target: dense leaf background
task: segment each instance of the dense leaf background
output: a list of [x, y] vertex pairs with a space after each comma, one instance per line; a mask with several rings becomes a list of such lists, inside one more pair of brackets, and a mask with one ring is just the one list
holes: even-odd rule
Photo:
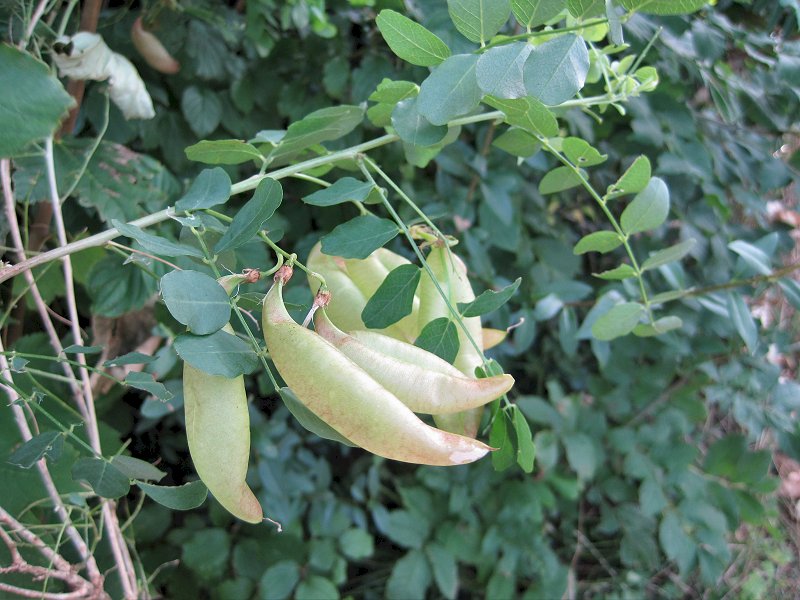
[[[514, 467], [498, 472], [490, 460], [447, 470], [388, 462], [313, 434], [300, 427], [264, 374], [249, 375], [253, 452], [249, 480], [268, 516], [284, 528], [238, 524], [212, 500], [190, 512], [175, 512], [132, 493], [125, 508], [137, 515], [128, 529], [155, 590], [169, 598], [391, 598], [722, 597], [728, 592], [754, 598], [789, 593], [797, 558], [781, 529], [769, 449], [800, 459], [800, 386], [796, 382], [799, 287], [796, 280], [750, 285], [748, 279], [780, 268], [796, 242], [768, 209], [770, 201], [795, 202], [800, 86], [798, 12], [791, 2], [722, 0], [694, 15], [667, 16], [669, 3], [699, 8], [701, 2], [624, 1], [617, 4], [646, 10], [624, 23], [624, 37], [634, 53], [650, 46], [641, 66], [653, 65], [661, 80], [656, 90], [594, 115], [571, 109], [558, 114], [567, 139], [563, 151], [589, 168], [595, 189], [626, 188], [610, 203], [626, 232], [650, 231], [631, 240], [652, 275], [649, 292], [684, 324], [658, 336], [613, 338], [638, 324], [635, 283], [620, 268], [609, 226], [593, 199], [528, 137], [505, 133], [505, 125], [466, 124], [440, 149], [448, 121], [475, 106], [481, 90], [453, 85], [471, 68], [501, 108], [514, 93], [490, 80], [495, 64], [481, 64], [467, 39], [487, 42], [506, 21], [484, 30], [473, 21], [474, 5], [507, 3], [419, 0], [408, 14], [402, 2], [298, 0], [286, 3], [260, 0], [237, 4], [188, 2], [182, 11], [154, 10], [158, 35], [183, 65], [177, 76], [160, 75], [138, 59], [127, 34], [136, 15], [121, 3], [103, 12], [100, 30], [110, 45], [136, 62], [157, 105], [155, 120], [126, 122], [112, 104], [102, 148], [64, 208], [70, 233], [94, 232], [175, 204], [224, 198], [217, 191], [258, 171], [253, 159], [274, 146], [270, 135], [316, 110], [315, 120], [291, 127], [277, 151], [277, 164], [286, 164], [312, 143], [340, 149], [382, 135], [382, 128], [360, 123], [365, 103], [384, 78], [426, 84], [383, 90], [389, 103], [408, 98], [390, 122], [435, 149], [428, 157], [395, 143], [369, 153], [445, 232], [456, 236], [477, 294], [523, 281], [508, 303], [483, 318], [491, 328], [519, 325], [491, 355], [518, 380], [512, 398], [517, 407], [501, 426], [523, 437], [527, 420], [537, 449], [533, 474]], [[301, 259], [322, 236], [338, 255], [364, 256], [380, 243], [413, 258], [390, 221], [373, 247], [361, 236], [355, 208], [308, 181], [285, 179], [282, 200], [266, 188], [255, 193], [273, 197], [269, 210], [248, 204], [250, 193], [230, 198], [221, 210], [235, 219], [237, 237], [211, 216], [202, 225], [215, 234], [221, 264], [233, 271], [273, 264], [266, 245], [247, 239], [261, 226]], [[194, 478], [183, 429], [179, 355], [191, 355], [193, 339], [183, 335], [143, 368], [164, 384], [164, 394], [112, 387], [97, 407], [110, 451], [131, 438], [127, 451], [167, 473], [160, 485], [181, 486]], [[161, 304], [151, 304], [165, 266], [98, 250], [74, 256], [83, 316], [97, 338], [101, 319], [142, 310], [132, 326], [173, 337], [185, 330]], [[0, 504], [13, 513], [42, 496], [34, 474], [15, 465], [48, 454], [65, 493], [79, 490], [69, 474], [78, 454], [54, 432], [42, 432], [36, 446], [0, 466]], [[89, 84], [74, 134], [57, 143], [60, 185], [66, 189], [107, 117], [103, 83]], [[157, 226], [161, 247], [134, 231], [124, 231], [133, 244], [201, 272], [196, 241], [173, 221]], [[40, 159], [16, 159], [15, 189], [27, 212], [45, 199]], [[518, 22], [536, 28], [564, 8], [564, 1], [511, 1]], [[403, 45], [404, 20], [391, 13], [375, 21], [380, 7], [406, 14], [435, 34], [421, 49]], [[579, 63], [596, 47], [566, 35], [542, 52]], [[53, 354], [34, 322], [28, 322], [13, 349], [34, 354]], [[124, 496], [120, 476], [79, 461], [82, 478]], [[246, 139], [204, 171], [202, 139]], [[58, 312], [64, 290], [59, 267], [37, 271], [40, 285]], [[218, 361], [226, 373], [253, 372], [256, 356], [220, 340], [233, 358]], [[9, 456], [18, 444], [12, 420], [1, 414], [0, 455]], [[570, 13], [588, 18], [606, 13], [605, 2], [568, 1]], [[536, 97], [555, 105], [575, 93], [569, 78]], [[312, 295], [302, 281], [287, 290], [287, 302], [308, 308]], [[399, 61], [380, 35], [395, 32], [410, 57]], [[120, 191], [120, 177], [109, 177], [108, 161], [138, 182]], [[170, 500], [186, 507], [198, 504], [197, 490], [192, 489]], [[602, 80], [590, 71], [584, 96], [602, 92]], [[25, 291], [21, 281], [3, 288], [3, 303]], [[242, 294], [240, 306], [258, 312], [258, 293]], [[753, 319], [753, 303], [770, 313], [780, 306], [781, 317]], [[31, 366], [57, 374], [55, 363], [30, 357]], [[180, 284], [165, 294], [166, 303], [182, 301]], [[372, 123], [390, 123], [370, 102]], [[448, 105], [432, 102], [444, 89], [451, 95]], [[48, 380], [47, 385], [66, 398], [65, 385]], [[69, 411], [55, 408], [61, 422], [74, 422]], [[668, 294], [697, 288], [678, 300]]]

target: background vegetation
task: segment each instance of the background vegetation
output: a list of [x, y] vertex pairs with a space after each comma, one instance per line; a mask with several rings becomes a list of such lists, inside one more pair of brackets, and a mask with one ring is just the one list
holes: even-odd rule
[[[397, 464], [315, 437], [294, 421], [263, 374], [249, 377], [253, 450], [250, 482], [268, 515], [284, 528], [237, 523], [212, 500], [189, 512], [172, 511], [134, 491], [120, 499], [118, 509], [138, 572], [155, 598], [352, 598], [788, 597], [797, 592], [796, 524], [793, 506], [779, 502], [777, 466], [800, 457], [798, 358], [797, 202], [800, 48], [796, 2], [720, 0], [691, 15], [634, 14], [622, 25], [627, 52], [608, 55], [609, 68], [623, 74], [633, 59], [657, 69], [658, 87], [614, 105], [559, 110], [561, 135], [581, 137], [608, 157], [588, 175], [595, 190], [605, 190], [642, 154], [669, 187], [672, 211], [666, 224], [631, 241], [638, 257], [693, 239], [685, 259], [652, 268], [646, 285], [656, 307], [682, 319], [682, 327], [654, 337], [627, 336], [604, 342], [592, 336], [592, 323], [622, 297], [637, 298], [639, 282], [592, 277], [621, 263], [622, 252], [574, 254], [579, 238], [609, 225], [587, 189], [541, 190], [539, 183], [558, 163], [551, 153], [522, 151], [495, 121], [464, 124], [453, 142], [429, 153], [395, 143], [369, 153], [445, 232], [456, 236], [476, 291], [502, 288], [522, 276], [520, 291], [486, 320], [497, 329], [518, 325], [492, 354], [518, 381], [511, 397], [532, 429], [537, 458], [532, 474], [495, 459], [450, 469]], [[61, 190], [92, 156], [62, 211], [71, 241], [173, 205], [206, 165], [188, 160], [185, 149], [202, 139], [250, 139], [263, 130], [280, 130], [320, 107], [365, 103], [384, 78], [421, 83], [429, 71], [396, 58], [376, 27], [375, 16], [383, 7], [398, 10], [435, 32], [455, 53], [475, 50], [454, 28], [443, 1], [252, 0], [238, 3], [188, 2], [109, 3], [96, 26], [111, 48], [135, 62], [157, 107], [154, 120], [128, 121], [106, 100], [104, 83], [89, 83], [73, 128], [54, 145]], [[72, 256], [81, 324], [105, 361], [155, 341], [156, 359], [143, 367], [175, 395], [165, 403], [155, 393], [94, 380], [103, 446], [155, 464], [167, 474], [161, 484], [180, 485], [194, 478], [182, 425], [179, 360], [167, 342], [182, 330], [156, 298], [158, 278], [171, 268], [129, 248], [105, 246]], [[19, 390], [84, 439], [79, 417], [63, 400], [71, 394], [22, 276], [3, 284], [3, 343]], [[0, 414], [0, 506], [75, 561], [36, 472], [5, 461], [21, 443], [15, 422], [6, 406]], [[283, 205], [266, 225], [273, 240], [303, 259], [319, 237], [355, 215], [349, 204], [320, 209], [299, 201], [319, 187], [306, 180], [285, 179]], [[47, 194], [42, 155], [33, 151], [12, 161], [16, 215], [33, 252], [49, 241], [40, 231]], [[47, 462], [78, 528], [93, 540], [101, 505], [69, 473], [84, 449], [71, 438]], [[128, 33], [140, 10], [182, 66], [177, 75], [158, 74], [137, 57]], [[63, 273], [55, 261], [33, 271], [44, 300], [56, 314], [67, 314]], [[16, 41], [31, 17], [31, 3], [5, 2], [2, 37]], [[70, 2], [54, 2], [32, 39], [31, 52], [45, 51]], [[238, 249], [225, 266], [265, 268], [275, 262], [257, 239]], [[367, 122], [326, 146], [335, 151], [379, 136], [384, 130]], [[606, 18], [606, 2], [539, 2], [583, 11], [583, 19]], [[186, 230], [170, 219], [153, 229], [164, 237], [185, 241]], [[583, 97], [604, 94], [604, 73], [590, 71]], [[592, 53], [606, 47], [606, 25], [584, 33]], [[102, 571], [114, 565], [109, 545], [92, 547]], [[224, 167], [234, 182], [254, 174], [250, 163]], [[291, 302], [308, 306], [311, 292], [298, 284], [289, 289]], [[0, 580], [25, 586], [29, 578], [0, 572]], [[248, 198], [232, 197], [224, 211], [232, 215]], [[410, 257], [410, 248], [399, 237], [388, 246]], [[55, 430], [43, 412], [33, 411], [42, 430]], [[122, 597], [111, 573], [106, 584], [111, 597]], [[55, 320], [66, 347], [72, 342], [66, 325]], [[525, 32], [511, 19], [504, 33]], [[75, 31], [79, 10], [64, 21]], [[0, 567], [12, 559], [3, 545]]]

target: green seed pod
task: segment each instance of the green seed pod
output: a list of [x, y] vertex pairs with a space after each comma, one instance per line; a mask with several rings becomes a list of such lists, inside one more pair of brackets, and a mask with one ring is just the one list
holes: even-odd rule
[[[343, 259], [323, 254], [319, 242], [312, 248], [305, 265], [311, 270], [324, 276], [331, 294], [331, 300], [327, 307], [328, 314], [333, 322], [343, 330], [348, 331], [365, 328], [360, 316], [367, 301], [364, 295], [346, 273]], [[316, 293], [319, 287], [319, 281], [309, 275], [308, 279], [312, 292]]]
[[[236, 517], [251, 523], [260, 523], [263, 519], [262, 509], [259, 502], [245, 481], [250, 453], [250, 437], [248, 408], [243, 376], [228, 378], [208, 374], [184, 362], [183, 383], [186, 431], [190, 453], [198, 475], [221, 505]], [[234, 333], [229, 324], [223, 330]]]
[[[308, 268], [323, 275], [332, 294], [332, 298], [327, 310], [329, 318], [337, 327], [347, 332], [367, 329], [361, 318], [361, 314], [368, 301], [391, 271], [398, 266], [410, 263], [407, 259], [384, 248], [378, 249], [365, 259], [347, 259], [323, 254], [319, 243], [312, 248], [306, 263]], [[419, 333], [417, 329], [419, 303], [419, 299], [415, 296], [411, 314], [385, 329], [376, 330], [392, 337], [406, 341], [413, 341]], [[315, 278], [309, 277], [309, 284], [313, 292], [317, 292], [318, 284]]]
[[326, 316], [324, 310], [318, 310], [315, 317], [315, 328], [318, 333], [342, 352], [414, 412], [439, 415], [453, 413], [485, 405], [508, 391], [514, 385], [514, 380], [509, 374], [480, 379], [468, 378], [450, 364], [431, 353], [407, 343], [375, 332], [355, 332], [351, 335], [340, 331]]
[[[465, 303], [474, 300], [475, 296], [468, 279], [466, 267], [462, 261], [445, 246], [434, 246], [426, 259], [437, 281], [447, 296], [452, 306], [456, 307], [459, 302]], [[420, 330], [428, 323], [437, 318], [452, 316], [444, 300], [439, 293], [427, 271], [423, 271], [418, 290], [420, 301], [419, 322], [418, 326]], [[476, 434], [481, 421], [482, 408], [478, 408], [451, 415], [435, 416], [436, 425], [446, 430], [472, 437]], [[483, 363], [481, 355], [467, 338], [462, 328], [458, 327], [459, 350], [453, 366], [469, 377], [474, 377], [475, 369]], [[480, 316], [462, 319], [466, 328], [479, 347], [482, 348], [482, 330]]]
[[454, 465], [472, 462], [484, 456], [491, 449], [479, 441], [439, 430], [425, 424], [399, 400], [335, 347], [319, 335], [295, 323], [286, 311], [282, 297], [281, 275], [265, 297], [262, 320], [263, 330], [270, 356], [283, 379], [303, 404], [347, 439], [370, 452], [394, 460], [427, 465]]

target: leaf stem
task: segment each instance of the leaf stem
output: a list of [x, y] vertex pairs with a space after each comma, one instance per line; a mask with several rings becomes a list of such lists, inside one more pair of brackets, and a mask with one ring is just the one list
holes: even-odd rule
[[608, 207], [607, 202], [594, 188], [578, 167], [559, 151], [545, 137], [540, 137], [540, 141], [545, 149], [552, 154], [577, 177], [581, 184], [597, 203], [616, 232], [623, 241], [623, 245], [630, 260], [638, 281], [641, 297], [651, 323], [654, 322], [649, 298], [644, 284], [643, 275], [635, 255], [630, 245], [628, 236], [622, 229], [614, 215]]
[[[279, 387], [276, 380], [267, 362], [261, 347], [252, 332], [239, 307], [237, 298], [230, 298], [230, 303], [250, 341], [251, 345], [259, 358], [271, 382], [276, 391]], [[205, 257], [205, 261], [210, 267], [218, 279], [221, 275], [215, 263], [216, 255], [212, 256], [200, 232], [195, 227], [189, 228], [198, 240]], [[230, 218], [219, 213], [213, 216]]]
[[587, 21], [583, 23], [558, 29], [542, 30], [534, 32], [528, 32], [511, 36], [504, 37], [488, 44], [479, 49], [477, 53], [482, 53], [494, 47], [500, 46], [512, 43], [516, 41], [551, 35], [557, 35], [577, 31], [598, 25], [609, 23], [607, 18], [598, 18], [598, 19]]
[[[359, 162], [359, 166], [369, 181], [378, 187], [380, 196], [383, 204], [403, 233], [412, 247], [426, 272], [431, 279], [435, 287], [447, 306], [454, 319], [478, 354], [481, 356], [484, 366], [487, 366], [487, 361], [482, 349], [473, 338], [465, 325], [461, 316], [451, 302], [448, 296], [442, 288], [431, 268], [428, 264], [405, 223], [388, 200], [385, 193], [377, 184], [369, 171], [364, 164], [368, 160], [364, 157]], [[381, 175], [395, 187], [396, 184], [384, 173], [380, 171]], [[372, 161], [369, 162], [374, 165]]]

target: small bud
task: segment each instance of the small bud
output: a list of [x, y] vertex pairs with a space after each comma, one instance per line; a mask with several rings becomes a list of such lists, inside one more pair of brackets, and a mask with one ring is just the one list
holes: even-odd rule
[[313, 302], [313, 307], [317, 308], [324, 307], [328, 305], [331, 299], [331, 292], [326, 289], [320, 289], [316, 295]]
[[293, 267], [286, 265], [282, 265], [275, 274], [274, 279], [275, 282], [284, 285], [290, 280], [293, 274]]
[[258, 281], [261, 277], [260, 272], [256, 269], [247, 268], [242, 270], [242, 275], [245, 277], [244, 282], [249, 283], [254, 283]]

